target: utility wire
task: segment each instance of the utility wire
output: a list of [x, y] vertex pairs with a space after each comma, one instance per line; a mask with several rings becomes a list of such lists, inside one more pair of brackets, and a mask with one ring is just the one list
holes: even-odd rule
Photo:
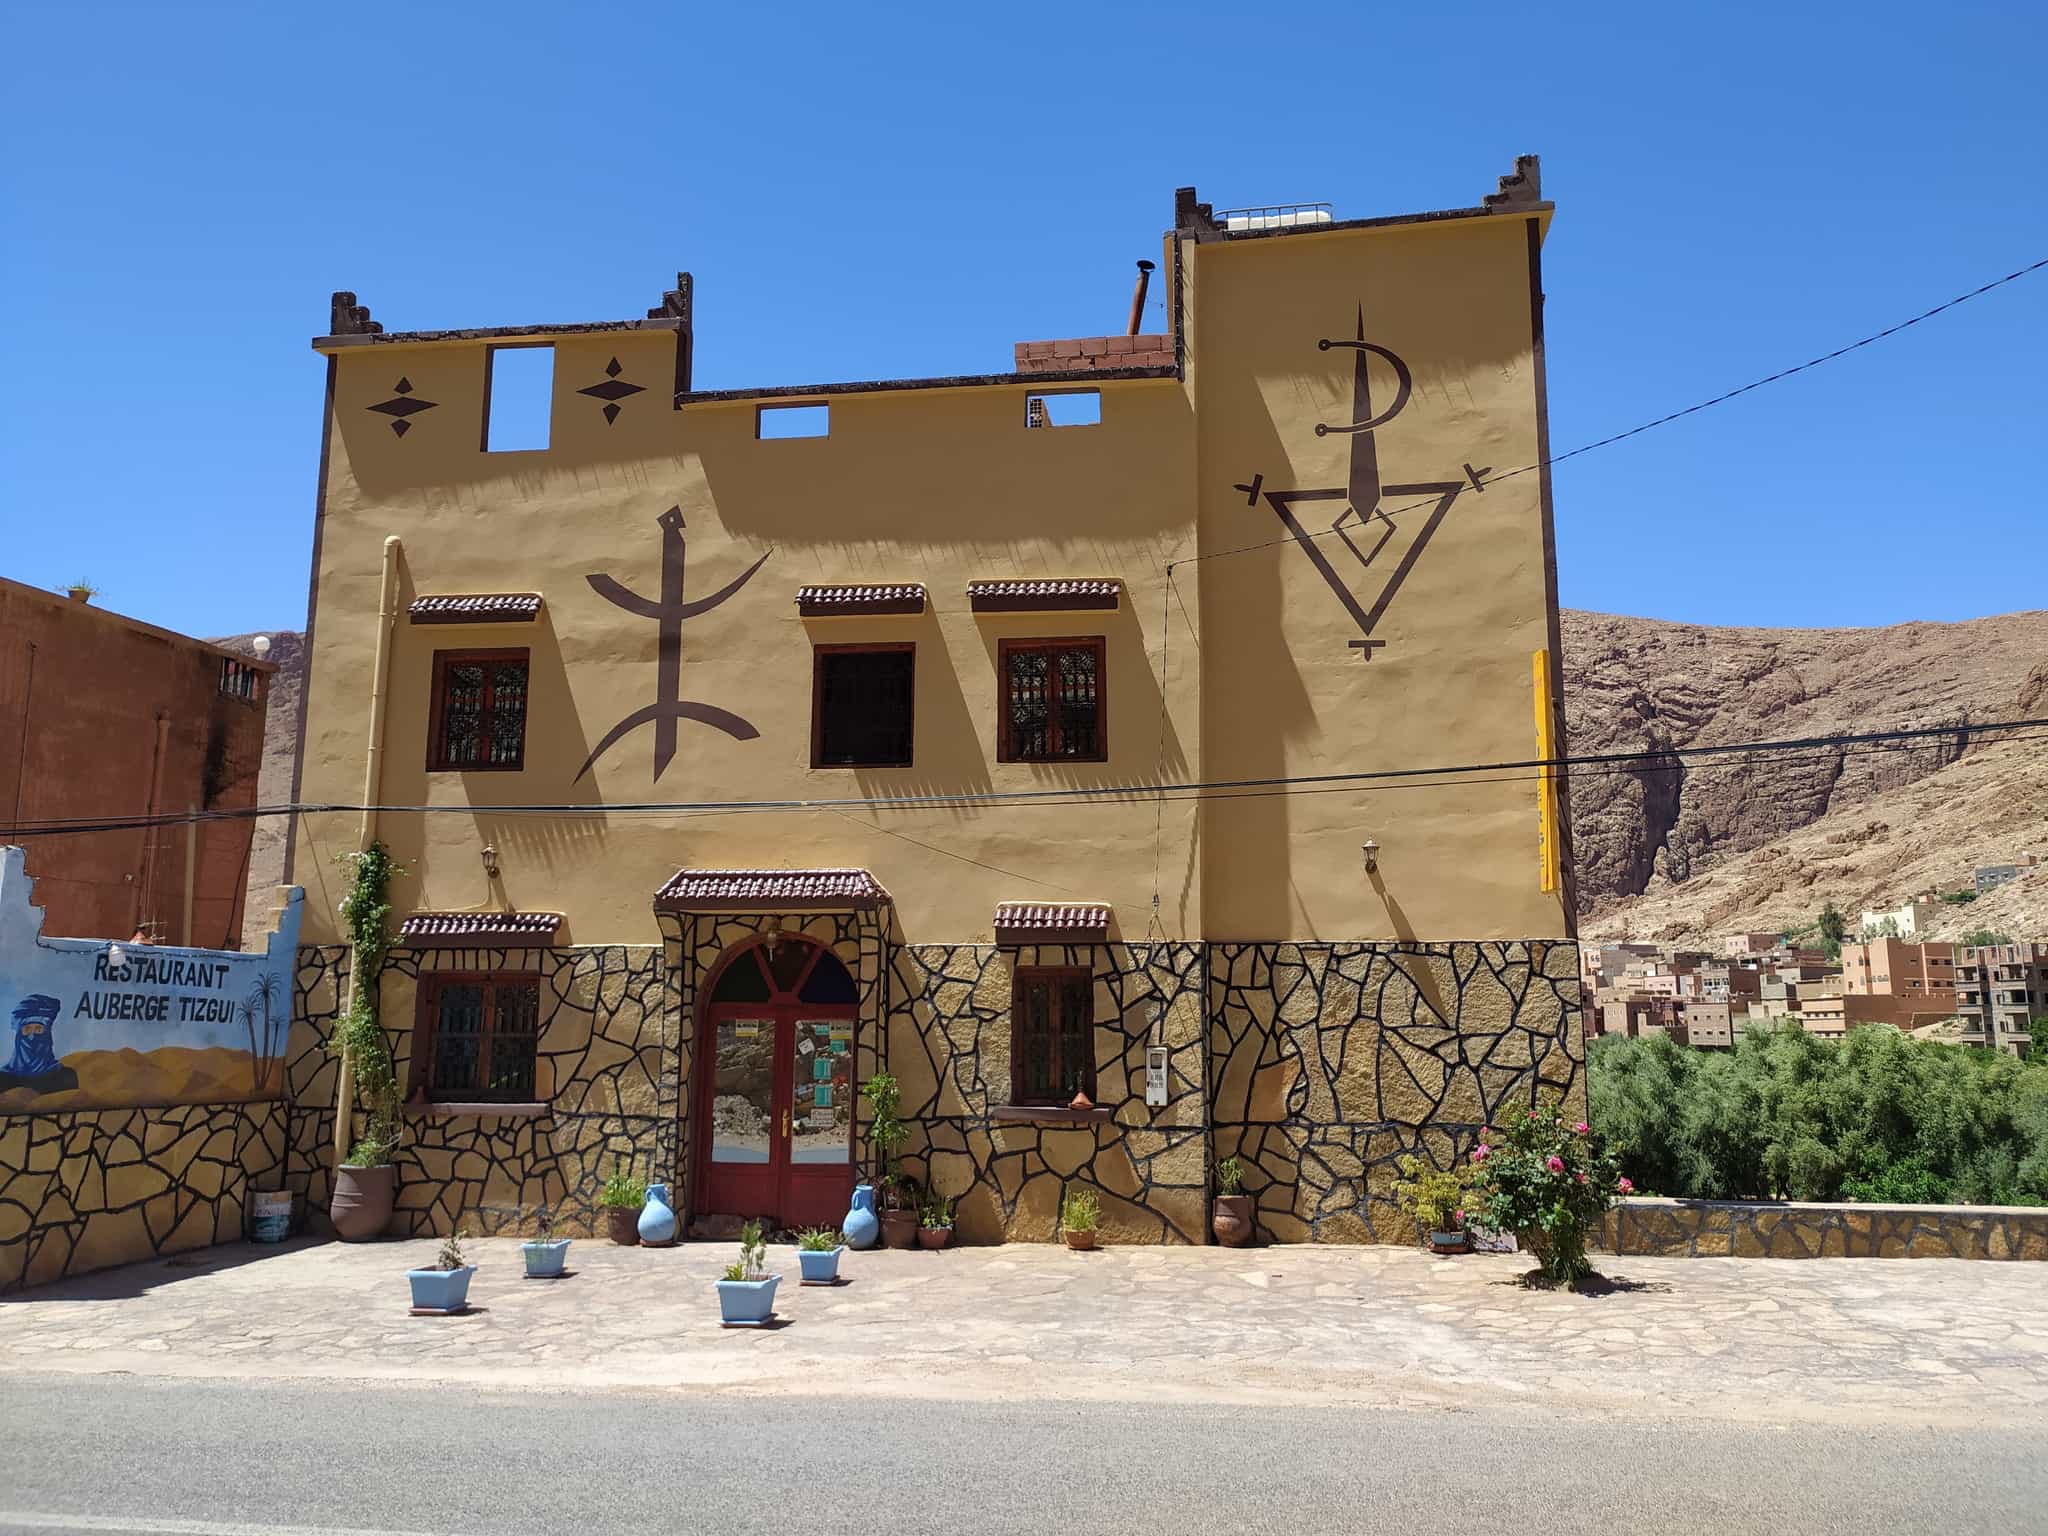
[[[1551, 457], [1486, 477], [1485, 486], [1533, 472], [1626, 440], [1817, 367], [1909, 329], [1955, 307], [2048, 267], [2047, 256], [1883, 329], [1801, 363], [1780, 370], [1688, 406]], [[1166, 564], [1169, 574], [1175, 565], [1196, 563], [1296, 543], [1295, 535], [1187, 557]], [[1434, 506], [1441, 497], [1429, 497], [1392, 509], [1386, 517]], [[1336, 528], [1303, 534], [1310, 539], [1339, 534]]]
[[1910, 743], [2048, 730], [2048, 717], [2007, 721], [1967, 722], [1733, 744], [1660, 747], [1628, 751], [1334, 773], [1012, 791], [971, 791], [951, 794], [736, 801], [623, 802], [615, 804], [423, 805], [322, 802], [116, 818], [71, 818], [23, 823], [4, 832], [14, 837], [117, 830], [285, 815], [332, 814], [453, 814], [479, 818], [500, 815], [561, 817], [809, 811], [963, 809], [1002, 805], [1125, 802], [1161, 797], [1223, 797], [1242, 791], [1303, 792], [1310, 789], [1383, 787], [1427, 780], [1436, 785], [1477, 775], [1537, 778], [1541, 770], [1562, 768], [1583, 773], [1669, 771], [1692, 760], [1754, 759], [1780, 753], [1842, 753], [1842, 749], [1882, 746], [1897, 751]]

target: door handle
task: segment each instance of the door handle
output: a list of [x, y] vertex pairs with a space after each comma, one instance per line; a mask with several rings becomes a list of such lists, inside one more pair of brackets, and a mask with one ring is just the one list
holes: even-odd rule
[[786, 1107], [782, 1113], [781, 1135], [786, 1139], [791, 1135], [791, 1111]]

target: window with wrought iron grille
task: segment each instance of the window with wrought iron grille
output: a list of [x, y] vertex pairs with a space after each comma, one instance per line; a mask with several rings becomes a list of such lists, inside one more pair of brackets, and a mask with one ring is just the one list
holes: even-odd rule
[[412, 1052], [414, 1094], [432, 1102], [535, 1102], [540, 1009], [540, 978], [528, 975], [430, 973], [420, 979], [417, 1023]]
[[1002, 710], [999, 761], [1103, 761], [1106, 757], [1104, 642], [1100, 637], [1047, 640], [1005, 640], [1000, 647]]
[[814, 648], [814, 696], [813, 767], [909, 766], [913, 760], [914, 644], [882, 645], [821, 645]]
[[260, 700], [262, 689], [262, 673], [260, 669], [231, 657], [223, 657], [218, 691], [222, 694], [252, 702]]
[[433, 708], [427, 766], [430, 771], [513, 771], [522, 768], [529, 681], [529, 651], [519, 650], [435, 653]]
[[1085, 1093], [1092, 1102], [1096, 1091], [1092, 1016], [1093, 978], [1089, 970], [1077, 968], [1019, 968], [1013, 976], [1010, 1102], [1020, 1105], [1069, 1106], [1077, 1093]]

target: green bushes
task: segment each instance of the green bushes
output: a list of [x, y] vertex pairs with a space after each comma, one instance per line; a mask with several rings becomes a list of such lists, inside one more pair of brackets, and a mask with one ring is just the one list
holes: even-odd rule
[[1744, 1033], [1733, 1051], [1705, 1051], [1676, 1046], [1667, 1039], [1607, 1037], [1593, 1042], [1589, 1053], [1591, 1121], [1622, 1154], [1621, 1169], [1646, 1193], [1701, 1198], [2048, 1205], [2048, 1063], [2023, 1063], [2004, 1053], [1909, 1039], [1888, 1025], [1861, 1026], [1836, 1043], [1787, 1025]]

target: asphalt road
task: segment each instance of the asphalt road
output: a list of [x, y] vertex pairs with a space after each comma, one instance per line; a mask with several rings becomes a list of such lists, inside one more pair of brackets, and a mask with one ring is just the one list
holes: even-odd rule
[[0, 1532], [288, 1533], [292, 1536], [476, 1536], [536, 1532], [890, 1533], [1159, 1531], [1172, 1533], [1478, 1530], [1908, 1532], [2039, 1532], [2048, 1526], [2048, 1471], [2035, 1436], [1907, 1429], [1596, 1423], [1532, 1415], [1286, 1408], [479, 1391], [104, 1377], [16, 1376], [0, 1386]]

